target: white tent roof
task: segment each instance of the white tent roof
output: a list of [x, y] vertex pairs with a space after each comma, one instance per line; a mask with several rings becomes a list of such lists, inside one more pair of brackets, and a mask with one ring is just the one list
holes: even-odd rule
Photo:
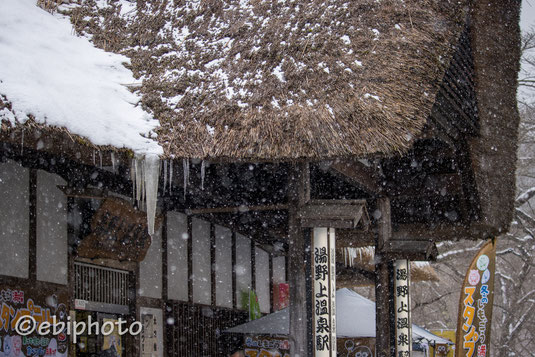
[[224, 331], [230, 333], [258, 334], [259, 335], [267, 334], [272, 335], [289, 335], [289, 309], [285, 308], [257, 319], [231, 328]]
[[412, 327], [412, 331], [413, 339], [416, 340], [424, 340], [428, 342], [439, 344], [453, 344], [450, 340], [443, 338], [432, 333], [418, 326], [413, 324]]
[[[349, 289], [343, 288], [336, 291], [336, 305], [337, 337], [348, 337], [352, 338], [369, 337], [375, 337], [375, 303], [368, 299]], [[286, 308], [258, 319], [237, 326], [226, 330], [225, 332], [232, 333], [257, 334], [289, 335], [289, 309]], [[412, 328], [413, 340], [425, 340], [429, 342], [444, 344], [452, 342], [437, 336], [426, 330], [413, 324]]]
[[370, 300], [365, 298], [352, 290], [345, 288], [336, 291], [336, 328], [338, 337], [375, 337], [375, 303]]

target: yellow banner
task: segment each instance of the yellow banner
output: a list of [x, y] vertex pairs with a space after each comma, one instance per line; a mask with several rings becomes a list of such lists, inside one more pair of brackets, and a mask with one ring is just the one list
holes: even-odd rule
[[484, 244], [472, 261], [466, 274], [462, 287], [459, 306], [458, 320], [456, 334], [456, 357], [485, 357], [490, 355], [490, 345], [492, 310], [494, 292], [496, 243], [494, 239]]

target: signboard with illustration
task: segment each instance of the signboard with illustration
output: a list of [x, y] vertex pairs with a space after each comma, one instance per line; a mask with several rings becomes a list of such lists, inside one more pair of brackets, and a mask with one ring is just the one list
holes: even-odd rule
[[[106, 353], [105, 355], [107, 356], [122, 357], [123, 348], [121, 335], [119, 333], [118, 328], [115, 327], [110, 334], [103, 336], [103, 340], [102, 351]], [[118, 320], [113, 318], [104, 318], [103, 323], [109, 322], [115, 326]]]
[[490, 336], [494, 290], [495, 263], [496, 251], [496, 247], [495, 240], [491, 240], [485, 243], [471, 263], [465, 277], [462, 287], [460, 299], [456, 338], [456, 357], [485, 357], [490, 355]]
[[[67, 305], [67, 294], [56, 295], [53, 290], [48, 293], [34, 289], [13, 289], [4, 286], [0, 291], [0, 357], [23, 357], [30, 356], [63, 357], [68, 355], [68, 337], [65, 330], [56, 335], [51, 334], [40, 336], [37, 332], [42, 323], [54, 323], [54, 317], [57, 322], [66, 322], [68, 314]], [[23, 321], [28, 321], [31, 316], [35, 322], [35, 326], [30, 334], [25, 335], [17, 332], [17, 326], [21, 326]]]
[[244, 351], [246, 357], [290, 357], [290, 341], [286, 338], [282, 338], [267, 336], [246, 336], [244, 343]]
[[375, 338], [342, 338], [338, 337], [337, 340], [337, 348], [338, 356], [343, 357], [375, 357]]

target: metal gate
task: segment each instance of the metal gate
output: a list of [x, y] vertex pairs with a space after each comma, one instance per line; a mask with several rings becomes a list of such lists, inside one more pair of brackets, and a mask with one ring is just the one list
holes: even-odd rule
[[74, 294], [75, 299], [83, 302], [86, 310], [99, 311], [113, 313], [129, 314], [129, 308], [130, 272], [128, 271], [88, 264], [75, 261], [74, 266], [75, 281]]

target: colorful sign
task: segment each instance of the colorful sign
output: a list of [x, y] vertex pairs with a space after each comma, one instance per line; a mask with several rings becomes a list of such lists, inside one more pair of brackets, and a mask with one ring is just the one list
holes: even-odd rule
[[396, 357], [407, 357], [411, 356], [411, 350], [412, 346], [411, 339], [410, 299], [409, 289], [410, 291], [410, 266], [408, 260], [396, 260], [394, 263], [394, 280], [395, 312], [395, 331]]
[[261, 314], [258, 298], [256, 293], [253, 289], [249, 289], [248, 296], [248, 302], [249, 320], [251, 321], [259, 318], [262, 317], [262, 312]]
[[[106, 258], [110, 259], [134, 261], [139, 262], [143, 260], [148, 249], [151, 243], [151, 238], [148, 232], [146, 214], [143, 212], [135, 210], [129, 202], [118, 198], [107, 198], [102, 204], [92, 218], [91, 227], [91, 233], [83, 239], [78, 249], [78, 255], [87, 258]], [[156, 225], [156, 230], [161, 220], [162, 219], [158, 219]]]
[[[66, 297], [60, 300], [55, 294], [46, 295], [41, 291], [35, 294], [29, 289], [12, 289], [4, 287], [0, 292], [0, 356], [18, 357], [33, 356], [44, 356], [48, 357], [61, 356], [67, 356], [68, 344], [67, 334], [63, 331], [56, 335], [51, 334], [43, 336], [39, 335], [37, 332], [42, 324], [46, 323], [50, 324], [54, 323], [54, 319], [58, 322], [66, 322], [68, 315], [66, 305], [60, 301], [66, 302]], [[20, 335], [16, 330], [19, 320], [26, 320], [29, 315], [36, 321], [35, 331], [27, 335]]]
[[245, 336], [245, 347], [244, 351], [246, 357], [290, 357], [290, 344], [288, 338], [281, 338], [266, 336]]
[[109, 334], [103, 336], [102, 352], [108, 353], [106, 355], [112, 356], [121, 357], [123, 352], [122, 339], [117, 327], [117, 319], [109, 318], [103, 318], [103, 324], [109, 324], [109, 326], [114, 326], [111, 328], [113, 332], [105, 331]]
[[[453, 345], [437, 344], [436, 346], [430, 345], [430, 349], [429, 354], [431, 356], [435, 356], [434, 353], [436, 354], [436, 357], [454, 357], [454, 350]], [[456, 331], [454, 330], [445, 330], [431, 330], [430, 332], [438, 336], [442, 337], [451, 341], [455, 343]]]
[[469, 266], [462, 286], [459, 309], [456, 338], [456, 357], [484, 357], [489, 356], [491, 324], [494, 289], [496, 247], [495, 240], [491, 240], [484, 244]]
[[273, 285], [273, 294], [274, 310], [277, 311], [285, 308], [289, 306], [289, 284], [285, 283], [279, 283]]
[[335, 230], [332, 228], [314, 228], [313, 233], [313, 270], [312, 272], [314, 285], [313, 292], [313, 308], [314, 322], [313, 326], [314, 334], [313, 347], [314, 345], [315, 356], [336, 356], [336, 323], [335, 316], [336, 312], [335, 297], [336, 290], [335, 283]]

